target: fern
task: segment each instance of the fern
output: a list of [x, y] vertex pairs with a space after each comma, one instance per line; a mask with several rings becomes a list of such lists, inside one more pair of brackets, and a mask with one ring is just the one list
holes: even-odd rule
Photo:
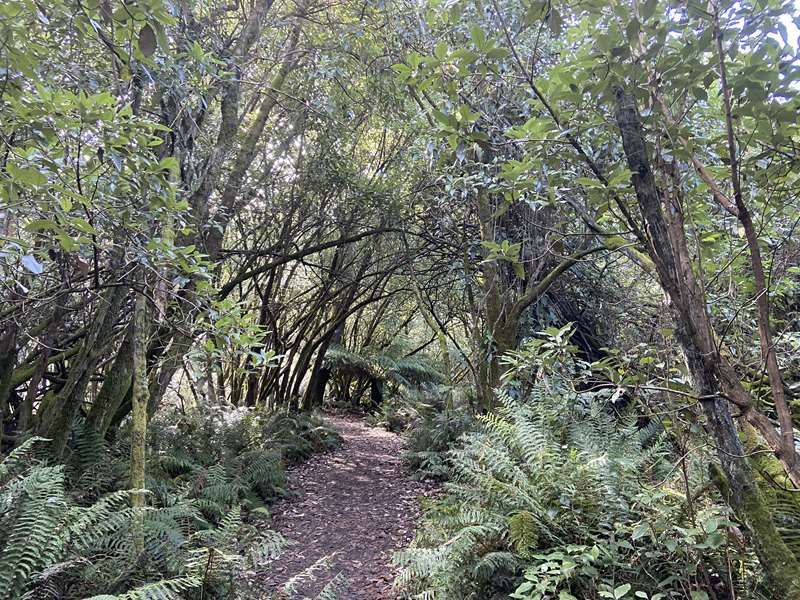
[[290, 598], [295, 596], [298, 592], [298, 588], [305, 583], [317, 580], [319, 571], [324, 571], [330, 567], [333, 554], [319, 559], [302, 571], [293, 575], [290, 579], [283, 583], [279, 591], [280, 597], [286, 597]]
[[332, 580], [327, 583], [321, 591], [315, 598], [315, 600], [336, 600], [342, 596], [348, 589], [348, 584], [346, 579], [342, 574], [337, 574]]
[[194, 577], [181, 577], [168, 580], [163, 580], [143, 585], [120, 595], [111, 595], [103, 594], [90, 597], [86, 600], [182, 600], [185, 596], [186, 592], [199, 588], [203, 584], [200, 580]]
[[[675, 473], [659, 431], [641, 436], [633, 417], [610, 415], [600, 403], [550, 385], [534, 387], [525, 398], [514, 399], [508, 389], [499, 393], [499, 408], [481, 418], [478, 430], [465, 433], [447, 455], [449, 480], [444, 498], [425, 508], [423, 520], [412, 547], [396, 555], [395, 560], [402, 568], [396, 584], [408, 593], [440, 599], [488, 598], [513, 593], [527, 571], [535, 574], [540, 554], [568, 555], [569, 547], [607, 547], [614, 560], [606, 573], [600, 559], [583, 579], [570, 583], [573, 596], [595, 599], [598, 586], [607, 580], [639, 581], [643, 590], [658, 590], [657, 579], [692, 577], [698, 560], [686, 546], [649, 546], [646, 551], [629, 543], [627, 548], [617, 540], [631, 537], [635, 528], [645, 522], [665, 540], [680, 536], [679, 526], [691, 527], [675, 498], [658, 493], [656, 485], [669, 483]], [[650, 515], [651, 498], [657, 498], [664, 517], [656, 523]], [[640, 546], [651, 538], [635, 537]], [[431, 442], [437, 440], [433, 434], [426, 434]], [[558, 588], [549, 591], [558, 597]]]
[[173, 453], [163, 455], [158, 458], [159, 465], [169, 476], [174, 477], [194, 473], [203, 467], [196, 463], [193, 459], [182, 452], [178, 451]]
[[403, 455], [403, 459], [406, 464], [414, 473], [417, 478], [441, 480], [447, 479], [450, 473], [450, 467], [447, 460], [446, 453], [457, 443], [461, 436], [470, 430], [473, 426], [473, 419], [467, 411], [451, 409], [436, 412], [430, 412], [418, 418], [411, 426], [406, 437], [406, 449]]
[[[64, 487], [64, 466], [47, 467], [36, 466], [18, 480], [0, 489], [0, 504], [6, 508], [0, 520], [0, 598], [14, 598], [22, 594], [34, 574], [59, 561], [63, 554], [63, 539], [58, 533], [64, 528], [67, 504]], [[6, 465], [4, 471], [8, 474], [15, 466]], [[14, 460], [20, 460], [19, 454]]]
[[507, 527], [509, 539], [518, 554], [524, 555], [537, 546], [538, 542], [538, 529], [537, 520], [534, 514], [526, 510], [521, 510], [508, 517]]
[[332, 345], [325, 354], [325, 365], [336, 374], [343, 374], [365, 379], [377, 379], [391, 382], [402, 388], [413, 390], [426, 385], [442, 383], [444, 378], [440, 371], [433, 365], [432, 361], [421, 355], [410, 355], [403, 344], [396, 344], [387, 348], [378, 350], [369, 348], [362, 354], [348, 350], [340, 345]]
[[284, 494], [286, 490], [286, 480], [283, 462], [279, 452], [272, 450], [259, 450], [248, 451], [240, 456], [235, 460], [235, 468], [240, 478], [247, 483], [248, 487], [256, 492], [264, 499], [273, 498]]
[[5, 483], [8, 478], [29, 465], [40, 444], [50, 440], [40, 437], [31, 437], [16, 448], [0, 463], [0, 484]]
[[[50, 465], [40, 460], [39, 449], [45, 448], [47, 440], [30, 438], [0, 463], [0, 598], [12, 600], [99, 598], [131, 599], [198, 598], [225, 598], [235, 596], [251, 575], [262, 569], [285, 549], [287, 542], [281, 536], [264, 528], [260, 519], [266, 511], [262, 500], [285, 493], [284, 465], [288, 453], [307, 455], [334, 446], [340, 437], [317, 416], [282, 414], [267, 418], [242, 411], [219, 427], [210, 419], [202, 420], [196, 429], [161, 428], [159, 422], [153, 423], [147, 481], [149, 506], [135, 511], [129, 505], [129, 490], [115, 488], [127, 479], [129, 449], [124, 435], [112, 446], [79, 423], [70, 445], [70, 455], [65, 465]], [[137, 555], [132, 526], [138, 515], [143, 518], [144, 552]], [[333, 597], [337, 588], [332, 583], [325, 598]], [[180, 448], [179, 452], [167, 452], [165, 448]], [[244, 507], [256, 509], [245, 516]]]

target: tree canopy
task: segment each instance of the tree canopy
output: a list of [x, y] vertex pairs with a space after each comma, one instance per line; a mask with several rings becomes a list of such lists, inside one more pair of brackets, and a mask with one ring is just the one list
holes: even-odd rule
[[284, 468], [337, 443], [317, 411], [347, 410], [406, 433], [408, 465], [422, 475], [451, 480], [439, 504], [428, 508], [413, 546], [399, 554], [398, 593], [421, 598], [709, 598], [800, 598], [800, 120], [800, 16], [792, 0], [690, 1], [319, 0], [4, 0], [0, 12], [0, 455], [0, 597], [259, 597], [242, 578], [282, 544], [258, 525], [259, 510], [284, 492]]

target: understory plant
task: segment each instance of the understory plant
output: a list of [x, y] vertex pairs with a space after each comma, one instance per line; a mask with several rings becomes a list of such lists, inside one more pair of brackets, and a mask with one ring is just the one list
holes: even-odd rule
[[[154, 422], [148, 456], [147, 505], [140, 510], [131, 506], [127, 480], [125, 436], [110, 444], [80, 424], [66, 464], [52, 463], [48, 439], [31, 438], [0, 463], [0, 598], [27, 598], [92, 599], [245, 598], [258, 586], [259, 576], [287, 546], [286, 540], [269, 529], [267, 501], [285, 493], [285, 465], [336, 445], [339, 436], [315, 415], [259, 415], [252, 411], [223, 409], [204, 416], [166, 415]], [[328, 587], [323, 598], [332, 598], [338, 583]], [[259, 589], [259, 597], [270, 598], [272, 593]]]
[[438, 407], [430, 407], [417, 413], [416, 417], [410, 424], [406, 433], [406, 448], [402, 459], [417, 479], [445, 480], [449, 477], [448, 453], [457, 443], [462, 435], [474, 427], [475, 419], [469, 410], [462, 406], [442, 406]]
[[523, 390], [509, 377], [499, 396], [500, 407], [480, 419], [478, 430], [465, 434], [459, 445], [448, 453], [450, 481], [442, 498], [428, 502], [413, 546], [395, 556], [402, 569], [396, 584], [417, 598], [462, 599], [512, 598], [522, 600], [634, 598], [657, 600], [672, 598], [708, 599], [729, 597], [726, 590], [734, 588], [743, 597], [757, 597], [758, 578], [751, 575], [752, 557], [729, 540], [739, 529], [708, 483], [703, 450], [688, 458], [689, 488], [695, 496], [687, 503], [686, 484], [673, 456], [668, 433], [656, 427], [641, 427], [635, 416], [621, 415], [596, 393], [573, 391], [554, 374]]

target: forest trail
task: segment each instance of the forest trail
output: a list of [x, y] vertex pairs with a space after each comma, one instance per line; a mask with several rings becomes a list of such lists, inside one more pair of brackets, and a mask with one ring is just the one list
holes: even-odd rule
[[350, 418], [328, 417], [328, 421], [341, 433], [344, 442], [333, 453], [316, 456], [289, 472], [290, 489], [301, 495], [287, 497], [273, 507], [273, 528], [294, 543], [268, 568], [266, 585], [278, 585], [327, 556], [331, 556], [329, 564], [315, 572], [315, 579], [299, 585], [293, 598], [315, 597], [332, 578], [339, 574], [347, 579], [347, 586], [340, 598], [344, 600], [385, 600], [393, 598], [392, 584], [396, 571], [391, 565], [392, 554], [407, 545], [413, 535], [419, 511], [418, 497], [431, 492], [432, 486], [410, 478], [401, 463], [402, 441], [401, 436]]

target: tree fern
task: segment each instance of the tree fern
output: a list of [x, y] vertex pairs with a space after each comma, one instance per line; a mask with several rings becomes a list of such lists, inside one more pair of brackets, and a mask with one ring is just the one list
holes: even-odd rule
[[413, 389], [429, 384], [436, 384], [444, 381], [443, 374], [423, 355], [410, 355], [403, 344], [396, 344], [387, 348], [377, 349], [368, 348], [360, 354], [349, 350], [340, 345], [332, 345], [327, 351], [325, 357], [325, 365], [335, 373], [341, 373], [364, 379], [377, 379], [391, 382], [402, 388]]

